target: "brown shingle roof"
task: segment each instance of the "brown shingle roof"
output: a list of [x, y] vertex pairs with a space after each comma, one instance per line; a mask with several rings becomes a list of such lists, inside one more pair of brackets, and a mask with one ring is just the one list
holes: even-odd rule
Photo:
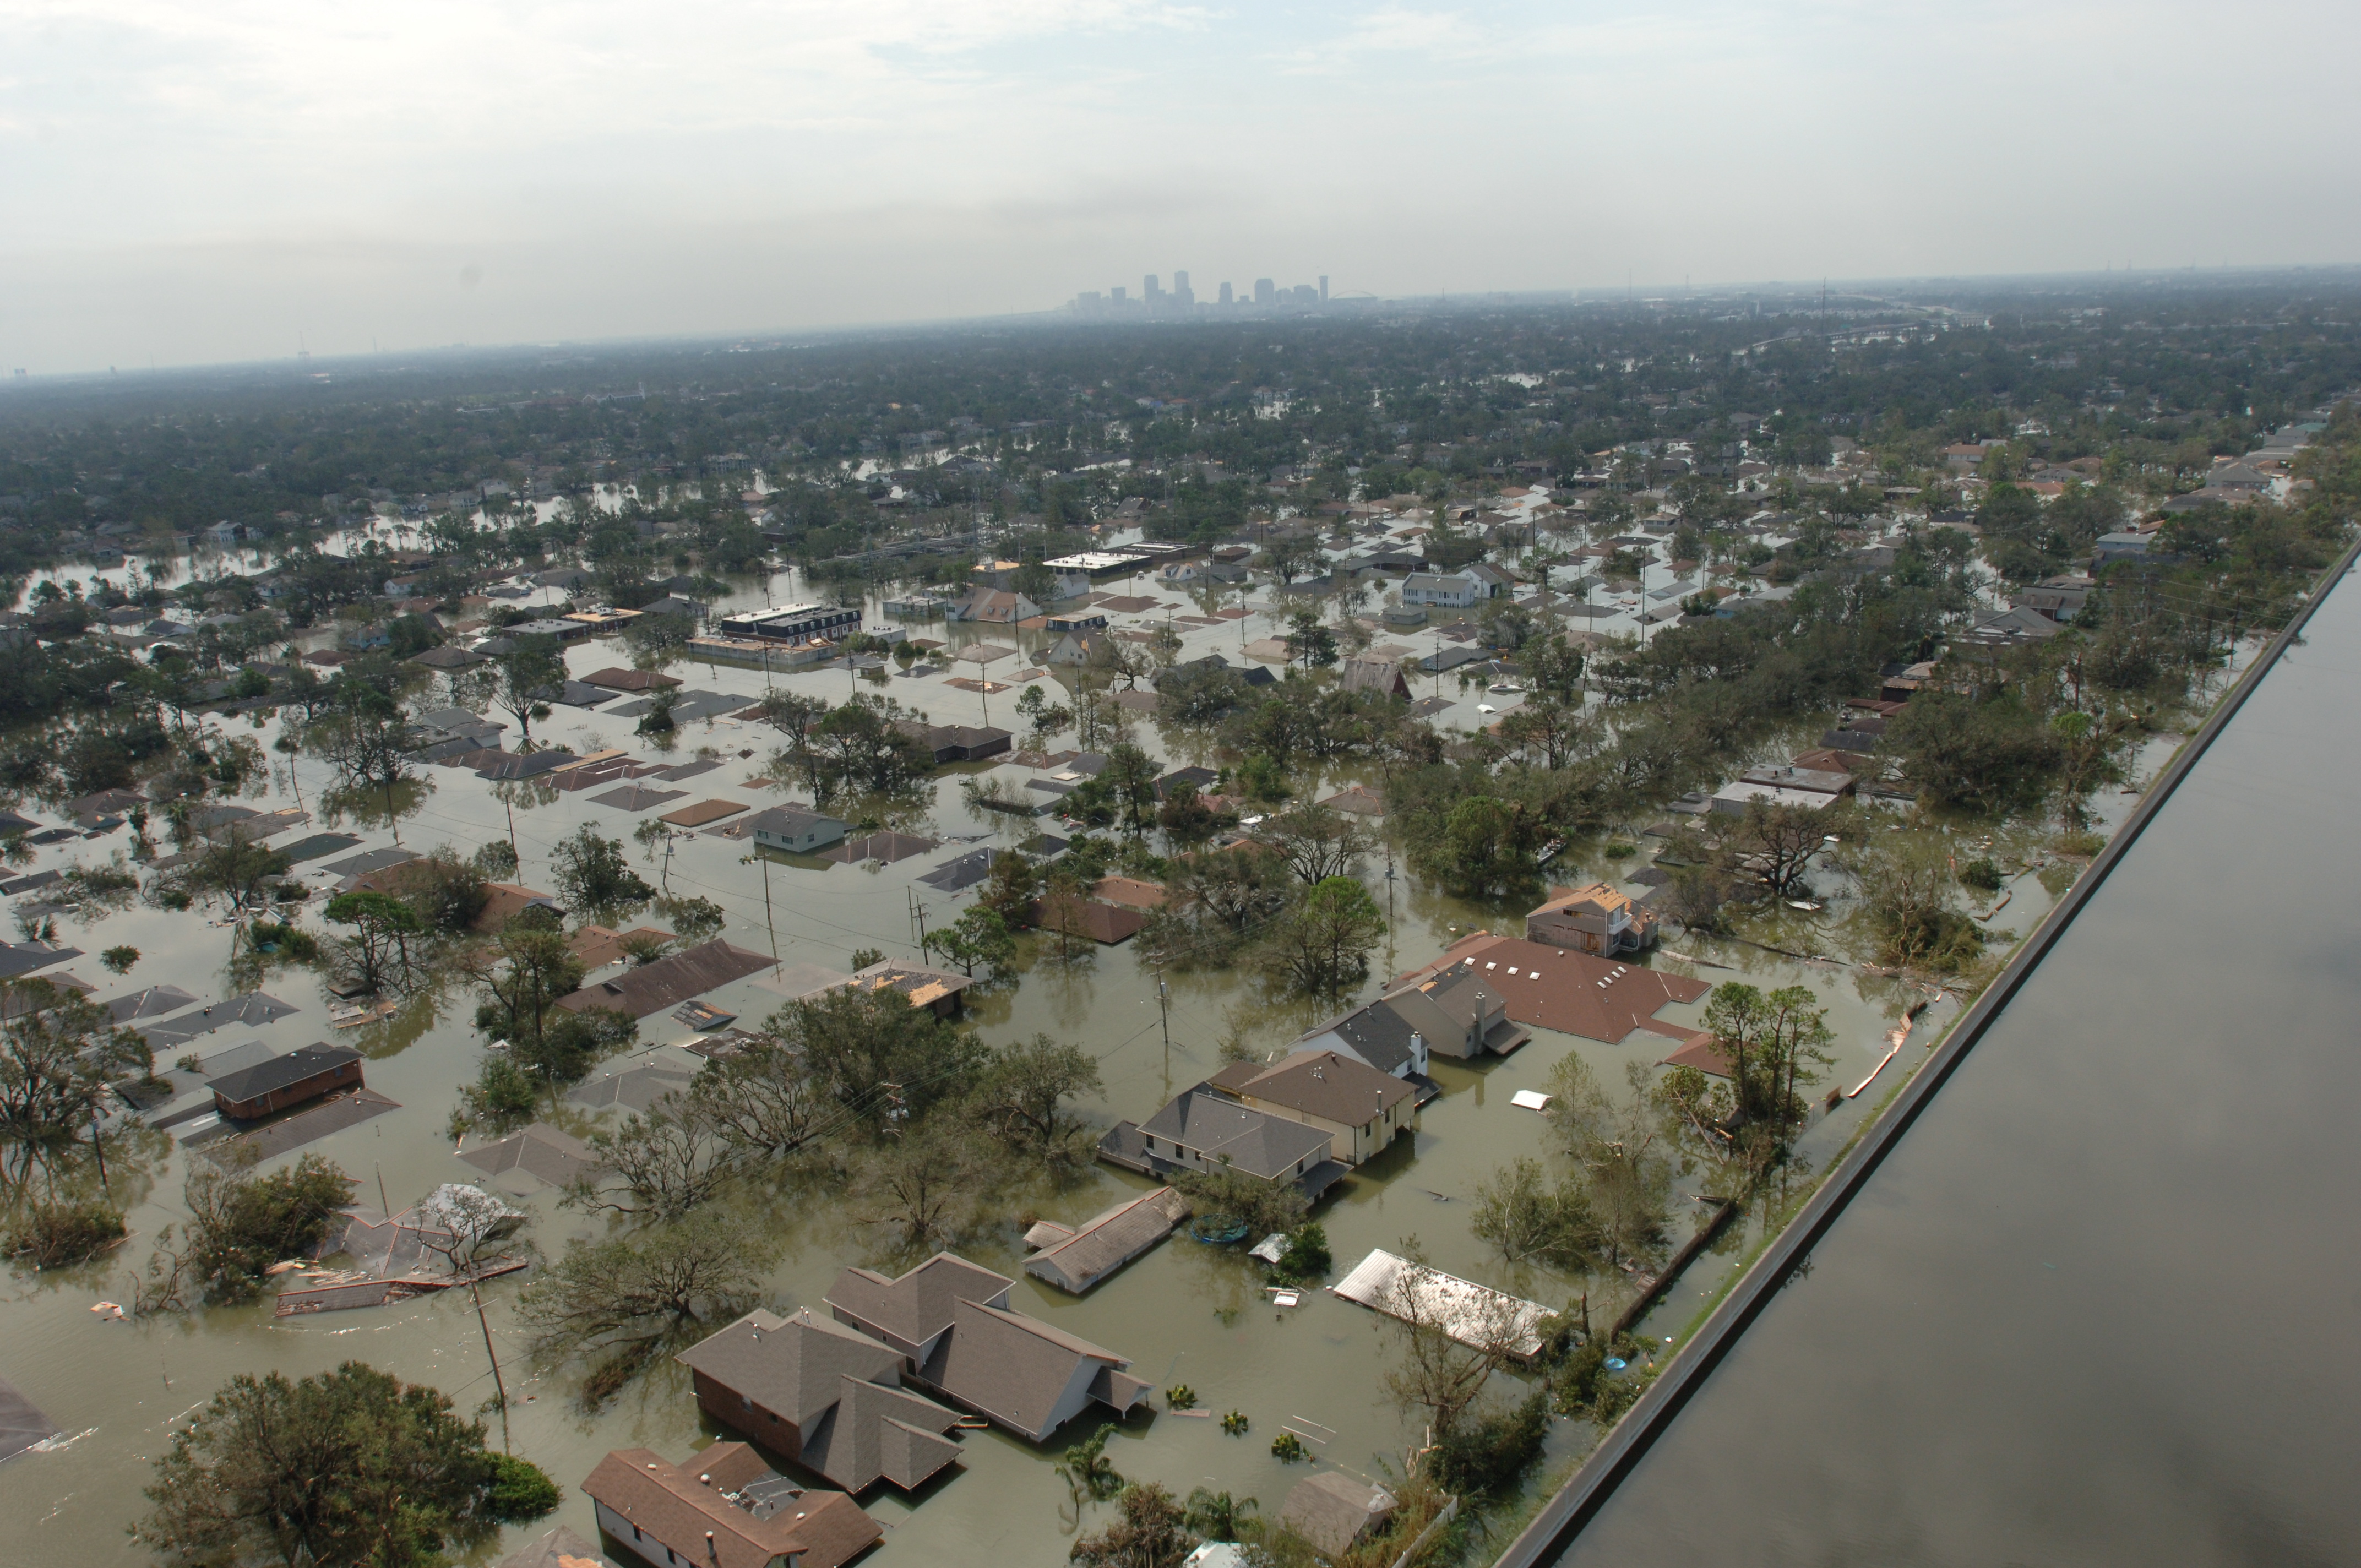
[[575, 1013], [599, 1007], [639, 1018], [670, 1007], [774, 965], [770, 957], [717, 939], [608, 980], [588, 985], [558, 1000], [558, 1005]]
[[1334, 1051], [1301, 1051], [1238, 1082], [1216, 1076], [1214, 1083], [1255, 1102], [1348, 1126], [1360, 1126], [1400, 1102], [1413, 1098], [1415, 1091], [1402, 1080]]
[[1516, 1022], [1615, 1044], [1641, 1028], [1685, 1040], [1691, 1032], [1686, 1026], [1657, 1020], [1653, 1014], [1668, 1003], [1697, 1001], [1712, 989], [1708, 983], [1627, 961], [1620, 962], [1523, 939], [1479, 932], [1463, 938], [1432, 964], [1405, 975], [1388, 990], [1393, 995], [1404, 984], [1430, 980], [1455, 970], [1480, 978], [1488, 993], [1499, 997]]
[[721, 1568], [765, 1568], [781, 1555], [800, 1552], [796, 1568], [836, 1568], [883, 1538], [882, 1529], [843, 1493], [809, 1491], [787, 1502], [765, 1519], [728, 1500], [727, 1495], [772, 1474], [745, 1443], [721, 1442], [697, 1454], [696, 1471], [683, 1470], [644, 1448], [611, 1452], [582, 1484], [586, 1493], [691, 1563]]
[[624, 692], [644, 692], [679, 686], [683, 684], [680, 679], [658, 674], [618, 667], [608, 667], [581, 677], [585, 684]]

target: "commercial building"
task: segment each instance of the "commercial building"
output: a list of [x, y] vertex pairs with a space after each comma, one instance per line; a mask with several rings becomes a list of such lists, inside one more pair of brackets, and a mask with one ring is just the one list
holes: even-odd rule
[[724, 639], [774, 641], [806, 642], [817, 640], [835, 642], [862, 630], [862, 613], [859, 608], [801, 604], [773, 609], [743, 611], [720, 618], [713, 628]]

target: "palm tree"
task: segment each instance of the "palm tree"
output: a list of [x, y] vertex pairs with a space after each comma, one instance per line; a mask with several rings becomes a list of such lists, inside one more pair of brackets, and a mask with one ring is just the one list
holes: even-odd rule
[[1186, 1528], [1207, 1541], [1235, 1541], [1239, 1539], [1238, 1525], [1242, 1516], [1258, 1511], [1258, 1502], [1255, 1497], [1235, 1498], [1226, 1491], [1215, 1493], [1202, 1486], [1193, 1488], [1186, 1502]]

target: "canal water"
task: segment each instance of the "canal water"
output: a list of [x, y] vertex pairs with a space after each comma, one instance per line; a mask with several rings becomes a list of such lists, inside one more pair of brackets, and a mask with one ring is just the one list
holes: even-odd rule
[[1568, 1564], [2098, 1564], [2352, 1563], [2361, 1541], [2361, 1489], [2353, 1484], [2361, 1379], [2361, 1275], [2352, 1242], [2361, 1177], [2351, 1121], [2361, 1086], [2352, 1021], [2361, 1010], [2361, 917], [2347, 812], [2361, 747], [2352, 718], [2361, 677], [2361, 593], [2347, 576], [2232, 721], [1812, 1253], [1808, 1271], [1777, 1293], [1560, 1560]]

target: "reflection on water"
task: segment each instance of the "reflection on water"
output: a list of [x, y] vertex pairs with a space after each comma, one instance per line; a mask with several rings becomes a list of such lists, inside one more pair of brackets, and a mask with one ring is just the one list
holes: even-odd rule
[[2361, 1002], [2346, 803], [2358, 750], [2348, 715], [2361, 660], [2361, 595], [2345, 583], [2162, 809], [2138, 843], [1814, 1251], [1810, 1275], [1780, 1292], [1566, 1553], [1566, 1563], [2277, 1563], [2350, 1561], [2361, 1532], [2361, 1495], [2351, 1475], [2361, 1363], [2353, 1331], [2361, 1279], [2348, 1240], [2361, 1181], [2349, 1121], [2361, 1084], [2350, 1025]]

